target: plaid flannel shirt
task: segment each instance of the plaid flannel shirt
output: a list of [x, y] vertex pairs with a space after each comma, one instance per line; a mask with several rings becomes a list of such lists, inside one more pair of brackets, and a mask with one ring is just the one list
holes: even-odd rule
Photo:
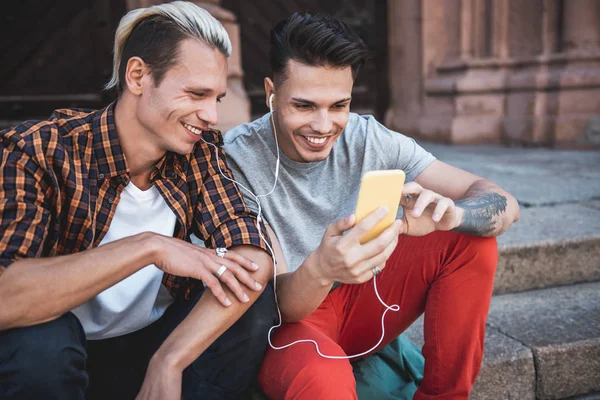
[[[0, 131], [0, 247], [0, 274], [16, 260], [31, 257], [48, 257], [71, 254], [97, 247], [108, 230], [123, 189], [130, 181], [130, 176], [115, 128], [114, 103], [101, 110], [91, 111], [72, 109], [56, 110], [48, 121], [29, 121], [11, 129]], [[188, 241], [191, 233], [205, 241], [207, 247], [229, 247], [242, 244], [253, 245], [266, 250], [266, 245], [259, 235], [255, 216], [248, 210], [236, 185], [220, 176], [217, 163], [225, 174], [232, 177], [226, 165], [221, 132], [208, 130], [202, 134], [205, 140], [219, 147], [217, 159], [213, 147], [199, 141], [190, 155], [179, 155], [169, 151], [155, 167], [150, 179], [177, 217], [174, 237]], [[200, 287], [201, 281], [165, 274], [163, 282], [173, 296], [188, 298]], [[263, 229], [263, 237], [268, 237]]]

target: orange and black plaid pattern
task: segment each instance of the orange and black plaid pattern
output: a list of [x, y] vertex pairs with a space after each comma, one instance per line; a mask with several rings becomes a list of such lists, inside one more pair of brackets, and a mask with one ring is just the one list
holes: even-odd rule
[[[130, 174], [114, 127], [114, 103], [99, 111], [68, 109], [56, 110], [48, 121], [29, 121], [8, 130], [0, 131], [0, 273], [15, 260], [30, 257], [49, 257], [75, 253], [97, 247], [108, 230], [123, 189], [130, 181]], [[168, 152], [152, 171], [151, 179], [177, 218], [174, 236], [188, 241], [191, 233], [204, 240], [207, 247], [229, 247], [242, 244], [254, 245], [266, 250], [266, 246], [259, 234], [255, 216], [248, 210], [236, 185], [220, 176], [217, 163], [226, 175], [232, 177], [226, 165], [221, 132], [205, 131], [202, 138], [220, 148], [216, 159], [214, 147], [199, 141], [192, 154], [186, 156]], [[202, 283], [194, 280], [165, 274], [163, 282], [174, 297], [188, 298]]]

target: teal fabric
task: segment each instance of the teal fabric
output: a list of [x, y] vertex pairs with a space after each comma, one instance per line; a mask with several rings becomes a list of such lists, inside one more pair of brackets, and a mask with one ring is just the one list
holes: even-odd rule
[[[420, 349], [409, 340], [403, 333], [382, 350], [366, 359], [353, 363], [353, 368], [357, 386], [357, 392], [359, 400], [411, 400], [423, 376], [424, 366], [424, 359]], [[252, 395], [251, 400], [267, 400], [269, 399], [257, 390]]]
[[372, 356], [353, 364], [354, 373], [356, 381], [358, 398], [362, 400], [411, 400], [423, 376], [424, 366], [424, 359], [420, 349], [415, 345], [404, 335], [400, 336], [380, 351]]

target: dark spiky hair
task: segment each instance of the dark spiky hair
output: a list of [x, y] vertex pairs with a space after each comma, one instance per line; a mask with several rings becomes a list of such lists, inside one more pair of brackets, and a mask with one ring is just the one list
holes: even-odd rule
[[357, 76], [361, 67], [369, 57], [369, 52], [365, 44], [350, 28], [347, 24], [328, 15], [305, 13], [294, 13], [288, 18], [279, 22], [271, 31], [270, 35], [271, 45], [270, 54], [273, 77], [277, 85], [285, 80], [286, 76], [288, 61], [292, 60], [308, 66], [321, 66], [337, 68], [351, 67], [353, 79]]

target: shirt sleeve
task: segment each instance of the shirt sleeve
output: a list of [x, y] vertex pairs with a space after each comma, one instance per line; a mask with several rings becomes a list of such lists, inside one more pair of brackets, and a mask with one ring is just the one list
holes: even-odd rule
[[426, 168], [436, 159], [433, 155], [422, 147], [413, 139], [402, 134], [389, 129], [371, 117], [366, 118], [368, 138], [373, 149], [381, 158], [384, 163], [381, 169], [400, 169], [404, 171], [406, 175], [406, 182], [412, 181]]
[[[259, 208], [255, 198], [250, 195], [248, 191], [252, 189], [252, 186], [246, 177], [241, 167], [240, 168], [235, 159], [232, 158], [230, 152], [226, 152], [227, 158], [227, 162], [228, 166], [233, 174], [235, 180], [238, 184], [238, 188], [242, 193], [244, 202], [253, 214], [258, 215]], [[243, 185], [245, 187], [240, 187], [239, 184]], [[264, 213], [263, 218], [264, 220]]]
[[44, 172], [30, 155], [26, 154], [12, 142], [5, 140], [0, 142], [0, 172], [1, 176], [0, 189], [0, 275], [10, 264], [19, 259], [26, 258], [41, 257], [48, 228], [51, 214], [46, 199], [43, 180]]
[[[226, 163], [226, 157], [222, 145], [222, 141], [217, 140], [216, 148], [207, 144], [202, 146], [206, 169], [200, 190], [198, 205], [195, 211], [195, 234], [201, 239], [205, 241], [207, 247], [213, 248], [218, 247], [229, 247], [237, 245], [252, 245], [268, 251], [266, 243], [269, 239], [264, 224], [260, 224], [260, 232], [255, 214], [248, 209], [236, 184], [229, 179], [233, 179], [232, 174]], [[222, 177], [221, 172], [227, 177]]]

